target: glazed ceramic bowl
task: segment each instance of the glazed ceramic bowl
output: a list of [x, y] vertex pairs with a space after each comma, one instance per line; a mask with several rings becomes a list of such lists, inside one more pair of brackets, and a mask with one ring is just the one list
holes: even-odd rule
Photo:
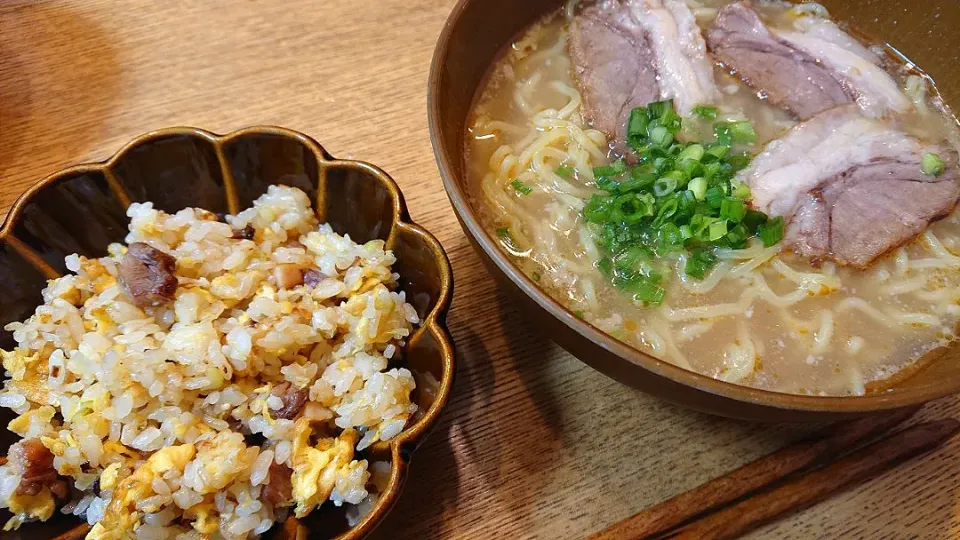
[[[276, 127], [253, 127], [222, 136], [194, 128], [174, 128], [152, 132], [132, 141], [107, 162], [73, 167], [44, 179], [18, 199], [0, 229], [0, 326], [28, 317], [41, 301], [40, 292], [48, 279], [66, 272], [64, 257], [74, 252], [89, 257], [105, 256], [108, 243], [124, 241], [128, 221], [124, 212], [131, 201], [152, 201], [157, 208], [171, 213], [188, 206], [230, 213], [246, 208], [272, 184], [284, 184], [303, 189], [312, 200], [319, 219], [361, 243], [382, 238], [398, 259], [393, 269], [401, 275], [400, 286], [423, 321], [403, 351], [401, 363], [419, 378], [428, 373], [440, 383], [434, 393], [420, 390], [427, 387], [419, 379], [413, 398], [421, 410], [400, 435], [388, 442], [380, 442], [362, 453], [366, 459], [389, 461], [393, 467], [388, 486], [371, 512], [356, 527], [348, 528], [343, 509], [326, 504], [302, 521], [292, 519], [271, 533], [276, 538], [322, 538], [359, 539], [371, 531], [395, 504], [406, 476], [410, 457], [437, 419], [449, 395], [454, 375], [454, 351], [444, 323], [452, 295], [452, 276], [449, 263], [437, 239], [411, 221], [399, 188], [386, 173], [369, 164], [332, 158], [316, 141], [302, 134]], [[2, 537], [13, 539], [49, 538], [64, 533], [66, 538], [82, 538], [87, 528], [58, 513], [49, 522], [28, 524]], [[18, 438], [5, 429], [0, 432], [0, 455]], [[9, 349], [13, 343], [11, 333], [0, 330], [0, 347]], [[1, 409], [0, 422], [5, 426], [14, 416], [8, 409]]]
[[[626, 345], [587, 324], [551, 298], [513, 264], [482, 220], [484, 198], [479, 187], [467, 178], [463, 152], [466, 118], [489, 69], [504, 51], [531, 23], [566, 4], [563, 0], [460, 0], [447, 21], [436, 48], [428, 85], [428, 109], [431, 138], [445, 188], [465, 232], [490, 271], [525, 314], [525, 319], [581, 360], [617, 380], [670, 401], [707, 412], [738, 418], [774, 421], [804, 421], [827, 420], [914, 405], [960, 391], [960, 347], [955, 346], [923, 360], [922, 368], [896, 381], [884, 392], [855, 397], [821, 397], [792, 395], [759, 390], [716, 380], [659, 360]], [[952, 29], [960, 22], [960, 8], [951, 0], [936, 0], [919, 4], [898, 0], [875, 0], [852, 2], [822, 1], [835, 16], [877, 38], [894, 43], [939, 81], [960, 81], [960, 39]], [[946, 103], [960, 104], [960, 85], [941, 84]]]

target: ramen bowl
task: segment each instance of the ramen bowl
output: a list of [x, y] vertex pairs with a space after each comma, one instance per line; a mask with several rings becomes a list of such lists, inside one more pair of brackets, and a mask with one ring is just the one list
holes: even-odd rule
[[[491, 273], [524, 314], [524, 318], [579, 359], [616, 380], [672, 402], [706, 412], [730, 417], [766, 421], [823, 421], [906, 407], [953, 394], [960, 389], [960, 348], [956, 344], [927, 354], [911, 367], [865, 395], [828, 397], [781, 393], [726, 382], [667, 363], [627, 345], [588, 324], [552, 298], [517, 267], [484, 220], [485, 197], [478, 183], [470, 180], [464, 151], [466, 126], [470, 112], [492, 66], [525, 29], [550, 12], [561, 9], [565, 3], [558, 0], [534, 0], [518, 3], [507, 0], [461, 0], [450, 15], [436, 48], [429, 80], [428, 113], [432, 142], [445, 188], [465, 233]], [[960, 9], [946, 1], [927, 3], [921, 11], [900, 0], [877, 0], [861, 3], [823, 2], [838, 20], [846, 21], [872, 37], [893, 43], [938, 81], [958, 80], [958, 64], [955, 49], [926, 39], [929, 34], [951, 36], [950, 27], [960, 21]], [[948, 105], [960, 98], [959, 88], [940, 83], [941, 94]]]
[[[42, 180], [17, 200], [0, 230], [0, 326], [27, 318], [42, 301], [40, 293], [50, 278], [67, 272], [63, 258], [74, 252], [92, 259], [106, 255], [108, 243], [123, 242], [127, 231], [126, 208], [133, 202], [151, 201], [160, 211], [175, 212], [186, 207], [198, 207], [217, 213], [237, 213], [277, 183], [301, 189], [311, 200], [319, 220], [360, 243], [381, 239], [397, 258], [393, 270], [401, 275], [399, 286], [422, 321], [393, 362], [412, 371], [418, 384], [411, 396], [419, 411], [395, 438], [377, 442], [362, 452], [366, 460], [390, 462], [389, 480], [374, 507], [352, 527], [348, 526], [343, 507], [326, 504], [301, 520], [291, 518], [269, 531], [265, 537], [283, 538], [332, 537], [347, 539], [363, 538], [382, 521], [397, 500], [406, 476], [411, 455], [434, 425], [450, 393], [454, 371], [454, 352], [445, 321], [452, 294], [452, 274], [445, 253], [433, 235], [411, 222], [401, 193], [395, 182], [382, 170], [363, 162], [335, 159], [309, 136], [276, 127], [252, 127], [221, 136], [195, 128], [172, 128], [152, 132], [135, 139], [106, 162], [71, 167]], [[4, 533], [4, 538], [82, 538], [89, 528], [58, 512], [49, 521], [26, 523], [17, 530]], [[0, 456], [19, 438], [5, 428], [0, 435]], [[0, 347], [10, 350], [14, 342], [10, 332], [0, 330]], [[0, 414], [4, 427], [14, 416], [5, 407]], [[11, 516], [5, 510], [0, 518], [5, 522]]]

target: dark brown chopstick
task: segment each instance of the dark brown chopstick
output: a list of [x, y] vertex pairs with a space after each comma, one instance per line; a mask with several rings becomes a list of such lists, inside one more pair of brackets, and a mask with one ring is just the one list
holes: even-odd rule
[[910, 408], [833, 425], [810, 438], [768, 455], [698, 487], [639, 513], [616, 524], [605, 530], [590, 537], [591, 540], [620, 540], [632, 538], [647, 538], [661, 534], [698, 516], [723, 506], [796, 472], [826, 460], [882, 433], [899, 424], [914, 414], [919, 408]]
[[717, 540], [737, 537], [773, 520], [780, 515], [806, 508], [845, 487], [866, 481], [904, 461], [920, 455], [934, 448], [960, 431], [960, 421], [951, 418], [909, 427], [808, 474], [795, 478], [772, 490], [758, 494], [739, 503], [724, 508], [673, 533], [661, 537], [676, 540]]

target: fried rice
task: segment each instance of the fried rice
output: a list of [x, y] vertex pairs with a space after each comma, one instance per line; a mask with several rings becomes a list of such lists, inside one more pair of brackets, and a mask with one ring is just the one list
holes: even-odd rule
[[5, 531], [28, 521], [49, 519], [58, 506], [94, 525], [87, 538], [248, 538], [262, 534], [290, 514], [302, 518], [322, 504], [352, 505], [346, 515], [355, 520], [372, 506], [390, 465], [359, 459], [365, 447], [397, 436], [417, 409], [410, 397], [416, 382], [408, 369], [390, 367], [419, 318], [397, 287], [399, 276], [390, 270], [396, 258], [379, 239], [361, 245], [318, 222], [306, 195], [293, 187], [273, 186], [248, 209], [222, 219], [207, 210], [188, 208], [170, 215], [145, 202], [130, 205], [127, 245], [111, 244], [104, 258], [67, 257], [66, 266], [73, 273], [48, 282], [42, 303], [28, 320], [7, 325], [18, 345], [11, 351], [0, 350], [6, 375], [0, 403], [18, 415], [7, 427], [24, 439], [10, 448], [8, 464], [0, 466], [0, 505], [13, 513]]

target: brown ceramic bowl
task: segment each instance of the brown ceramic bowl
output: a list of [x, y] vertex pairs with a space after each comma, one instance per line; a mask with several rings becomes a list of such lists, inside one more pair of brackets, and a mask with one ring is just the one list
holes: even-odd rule
[[[413, 397], [422, 411], [396, 439], [378, 443], [363, 453], [367, 459], [389, 461], [393, 467], [388, 486], [374, 508], [356, 527], [348, 528], [343, 510], [326, 504], [302, 521], [291, 519], [271, 532], [274, 538], [336, 538], [353, 540], [367, 536], [395, 505], [406, 476], [410, 457], [435, 422], [450, 393], [454, 372], [454, 351], [444, 323], [452, 295], [452, 275], [446, 255], [433, 235], [411, 222], [400, 189], [386, 173], [367, 163], [335, 159], [310, 137], [278, 127], [252, 127], [221, 136], [195, 128], [173, 128], [152, 132], [135, 139], [106, 162], [73, 167], [44, 179], [18, 199], [0, 229], [0, 326], [28, 317], [41, 301], [40, 292], [47, 279], [66, 272], [64, 257], [72, 252], [91, 257], [104, 256], [109, 242], [123, 242], [128, 222], [124, 212], [130, 201], [152, 201], [156, 208], [171, 212], [190, 206], [231, 213], [247, 207], [272, 184], [296, 186], [309, 194], [320, 220], [360, 242], [382, 238], [398, 257], [394, 268], [401, 276], [401, 288], [424, 322], [408, 341], [401, 362], [415, 374], [430, 373], [440, 384], [434, 395], [417, 389]], [[44, 538], [82, 538], [88, 528], [59, 513], [48, 522], [27, 524], [2, 536], [11, 539]], [[0, 455], [18, 438], [5, 429], [0, 434]], [[9, 349], [14, 342], [10, 333], [0, 329], [0, 348]], [[14, 416], [8, 409], [1, 409], [0, 422], [5, 426]], [[4, 511], [0, 521], [5, 522], [10, 516]]]
[[[810, 421], [831, 420], [922, 403], [960, 391], [960, 347], [954, 345], [943, 354], [924, 362], [923, 368], [895, 382], [885, 391], [858, 397], [813, 397], [770, 392], [719, 381], [656, 359], [622, 343], [582, 321], [542, 291], [515, 266], [484, 225], [481, 216], [484, 199], [478, 185], [472, 184], [466, 176], [463, 150], [466, 118], [489, 69], [505, 50], [532, 22], [564, 5], [564, 0], [460, 0], [447, 21], [435, 51], [428, 86], [428, 115], [433, 146], [446, 189], [462, 227], [493, 276], [515, 300], [529, 322], [581, 360], [617, 380], [670, 401], [707, 412], [731, 417], [770, 421]], [[902, 0], [876, 0], [849, 2], [824, 0], [826, 7], [840, 20], [851, 22], [855, 28], [896, 45], [940, 82], [958, 80], [960, 40], [953, 30], [960, 22], [960, 9], [952, 0], [936, 0], [919, 4]], [[940, 85], [947, 103], [960, 103], [960, 86]]]

